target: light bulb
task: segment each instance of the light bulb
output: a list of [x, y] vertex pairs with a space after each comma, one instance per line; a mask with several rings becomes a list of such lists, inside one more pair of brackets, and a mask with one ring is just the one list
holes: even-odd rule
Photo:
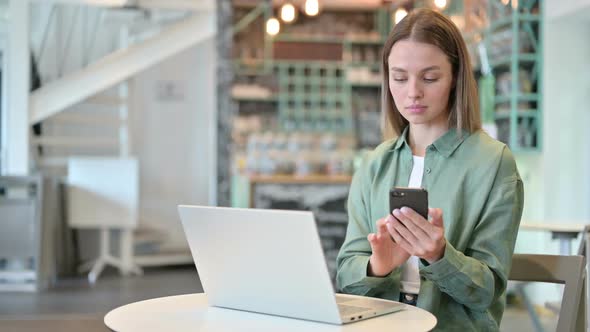
[[271, 17], [266, 23], [266, 31], [269, 35], [274, 36], [278, 34], [280, 30], [280, 23], [277, 18]]
[[444, 9], [447, 5], [447, 0], [434, 0], [434, 4], [437, 8], [441, 9]]
[[288, 3], [286, 3], [281, 7], [280, 14], [281, 18], [284, 22], [289, 23], [293, 22], [295, 18], [295, 12], [296, 14], [295, 8], [292, 4]]
[[306, 0], [305, 3], [304, 8], [305, 6], [305, 11], [306, 15], [310, 16], [314, 16], [318, 14], [319, 12], [319, 1], [317, 0]]
[[394, 16], [394, 20], [395, 24], [399, 23], [408, 13], [404, 8], [399, 8], [395, 11]]

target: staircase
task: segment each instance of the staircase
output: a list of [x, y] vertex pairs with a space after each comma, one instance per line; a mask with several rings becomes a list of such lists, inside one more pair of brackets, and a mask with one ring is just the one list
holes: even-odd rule
[[[40, 25], [37, 35], [43, 37], [33, 41], [33, 51], [43, 83], [41, 87], [32, 92], [29, 99], [29, 120], [31, 125], [41, 129], [31, 139], [33, 150], [33, 162], [42, 173], [60, 176], [66, 175], [68, 158], [72, 156], [96, 156], [125, 157], [133, 155], [133, 118], [142, 116], [140, 111], [132, 108], [133, 90], [133, 77], [137, 74], [215, 34], [214, 16], [211, 12], [212, 1], [133, 1], [134, 8], [100, 8], [87, 6], [84, 0], [67, 0], [68, 5], [59, 4], [37, 4], [46, 7], [31, 24]], [[191, 263], [192, 259], [189, 252], [136, 257], [132, 261], [141, 266]], [[145, 245], [162, 236], [142, 227], [140, 221], [140, 228], [132, 234], [122, 234], [123, 241], [131, 242], [122, 246], [122, 252]], [[150, 10], [160, 6], [175, 9], [168, 12]], [[81, 4], [71, 5], [72, 1]], [[81, 31], [82, 36], [75, 35]]]
[[[129, 15], [129, 9], [97, 9], [95, 20], [105, 21], [111, 23], [110, 30], [119, 34], [100, 37], [113, 40], [113, 52], [92, 63], [87, 60], [95, 55], [66, 51], [74, 49], [84, 51], [89, 46], [81, 44], [71, 48], [73, 35], [69, 35], [72, 39], [65, 40], [65, 45], [70, 45], [58, 59], [62, 63], [75, 63], [84, 60], [79, 68], [70, 68], [70, 73], [56, 72], [56, 79], [46, 83], [30, 95], [30, 119], [31, 125], [41, 124], [41, 134], [32, 139], [32, 143], [36, 148], [36, 161], [39, 168], [52, 173], [58, 172], [65, 167], [69, 155], [128, 156], [131, 148], [129, 120], [131, 115], [129, 106], [131, 78], [136, 74], [212, 35], [213, 31], [212, 17], [206, 12], [198, 12], [191, 14], [173, 14], [180, 19], [172, 24], [169, 20], [164, 23], [147, 21], [139, 9], [133, 10]], [[75, 10], [71, 16], [70, 30], [80, 30], [77, 26], [82, 10]], [[52, 25], [52, 20], [62, 15], [52, 13], [61, 10], [58, 5], [51, 9], [47, 23], [49, 29]], [[44, 39], [36, 58], [42, 63], [47, 43]], [[121, 19], [108, 19], [108, 17], [124, 17]], [[134, 30], [130, 25], [142, 27]], [[113, 25], [118, 25], [120, 29], [113, 29]], [[64, 66], [57, 66], [58, 70], [63, 70]], [[83, 26], [81, 30], [86, 31], [88, 27]], [[42, 78], [44, 68], [40, 67]], [[140, 14], [132, 14], [139, 10]], [[125, 22], [125, 18], [133, 22]]]

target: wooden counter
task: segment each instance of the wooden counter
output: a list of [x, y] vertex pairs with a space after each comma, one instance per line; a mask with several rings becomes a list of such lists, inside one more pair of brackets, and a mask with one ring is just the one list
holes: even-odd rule
[[331, 277], [335, 281], [336, 269], [336, 258], [345, 237], [348, 219], [346, 204], [352, 178], [350, 175], [342, 176], [316, 175], [304, 176], [284, 175], [262, 176], [245, 176], [243, 180], [247, 181], [249, 195], [248, 206], [252, 208], [298, 210], [312, 211], [317, 222], [319, 234]]
[[258, 175], [254, 176], [250, 176], [248, 177], [251, 184], [254, 183], [269, 183], [292, 184], [347, 184], [351, 182], [353, 176], [347, 175], [310, 175], [306, 176], [284, 175], [273, 175], [271, 176]]

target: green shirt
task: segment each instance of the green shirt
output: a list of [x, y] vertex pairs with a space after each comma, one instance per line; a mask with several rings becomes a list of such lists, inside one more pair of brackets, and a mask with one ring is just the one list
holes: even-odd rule
[[[434, 314], [438, 319], [436, 331], [497, 331], [504, 311], [507, 280], [523, 207], [523, 185], [512, 154], [506, 145], [493, 139], [481, 131], [459, 135], [455, 129], [451, 129], [426, 149], [422, 187], [428, 190], [429, 206], [443, 209], [446, 245], [443, 258], [432, 264], [420, 259], [420, 275], [421, 283], [417, 306]], [[367, 270], [371, 249], [366, 235], [376, 232], [375, 222], [389, 214], [389, 190], [395, 186], [407, 187], [413, 164], [412, 151], [407, 143], [407, 127], [399, 138], [384, 142], [369, 154], [353, 177], [348, 202], [349, 219], [346, 238], [337, 258], [337, 284], [342, 292], [399, 301], [401, 267], [394, 269], [387, 277], [367, 277]]]

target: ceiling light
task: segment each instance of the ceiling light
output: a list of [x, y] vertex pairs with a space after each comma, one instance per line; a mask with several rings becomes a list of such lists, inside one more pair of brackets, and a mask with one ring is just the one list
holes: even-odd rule
[[266, 31], [269, 35], [274, 36], [278, 34], [280, 30], [280, 23], [277, 18], [271, 17], [273, 18], [268, 19], [266, 23]]
[[394, 16], [394, 20], [395, 24], [399, 23], [408, 13], [404, 8], [399, 8], [395, 11]]
[[434, 0], [434, 4], [437, 8], [442, 10], [443, 9], [447, 6], [447, 0]]
[[286, 3], [281, 7], [280, 14], [281, 19], [286, 23], [290, 23], [294, 21], [295, 20], [296, 12], [295, 8], [292, 4], [288, 3]]
[[306, 15], [311, 16], [316, 16], [319, 12], [319, 1], [317, 0], [306, 0], [304, 6]]

